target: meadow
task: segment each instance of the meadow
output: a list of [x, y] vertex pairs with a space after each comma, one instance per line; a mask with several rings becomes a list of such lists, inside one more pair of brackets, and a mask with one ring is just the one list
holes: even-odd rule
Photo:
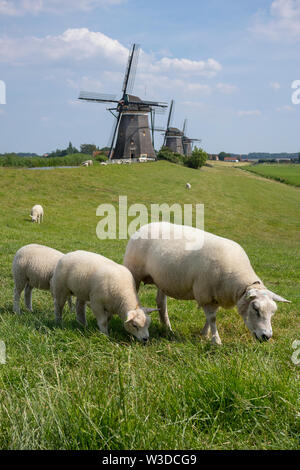
[[[0, 364], [0, 449], [295, 449], [299, 448], [299, 367], [292, 362], [292, 343], [300, 337], [299, 325], [300, 289], [300, 193], [298, 188], [263, 179], [237, 168], [221, 166], [205, 167], [198, 171], [165, 162], [147, 164], [95, 166], [81, 169], [55, 169], [51, 171], [0, 168], [0, 292], [0, 340], [5, 341], [7, 354], [6, 364]], [[25, 311], [19, 317], [12, 312], [13, 285], [11, 266], [15, 252], [26, 243], [41, 243], [65, 252], [81, 249], [97, 252], [122, 263], [127, 240], [99, 240], [96, 235], [97, 218], [96, 211], [99, 204], [111, 202], [117, 209], [119, 195], [127, 195], [129, 203], [183, 203], [205, 203], [205, 229], [238, 242], [245, 248], [256, 271], [268, 288], [290, 300], [292, 304], [280, 304], [272, 322], [274, 335], [268, 343], [259, 343], [252, 337], [235, 309], [218, 311], [217, 323], [223, 346], [215, 347], [199, 335], [204, 323], [204, 313], [198, 310], [195, 302], [169, 299], [169, 314], [174, 333], [166, 333], [159, 321], [157, 312], [153, 314], [150, 329], [151, 341], [146, 347], [127, 335], [119, 318], [115, 316], [110, 322], [110, 337], [100, 334], [92, 313], [88, 311], [88, 325], [85, 329], [77, 324], [75, 316], [65, 307], [63, 328], [55, 326], [51, 296], [48, 292], [33, 290], [33, 314]], [[45, 217], [43, 225], [32, 224], [29, 219], [30, 208], [36, 203], [44, 205]], [[155, 289], [151, 286], [141, 286], [140, 295], [143, 306], [155, 307]], [[187, 191], [184, 184], [191, 182], [192, 189]]]
[[300, 187], [300, 164], [259, 164], [257, 165], [253, 165], [244, 167], [245, 170], [250, 171], [264, 177], [273, 179], [277, 181], [296, 186]]

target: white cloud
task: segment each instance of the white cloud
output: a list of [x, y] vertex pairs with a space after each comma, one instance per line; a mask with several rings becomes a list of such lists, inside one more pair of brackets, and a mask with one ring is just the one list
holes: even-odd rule
[[292, 106], [288, 105], [284, 105], [284, 106], [276, 108], [276, 109], [278, 112], [287, 111], [287, 112], [294, 111], [294, 108]]
[[208, 85], [197, 83], [189, 83], [186, 85], [187, 91], [197, 93], [197, 94], [200, 93], [208, 94], [212, 91], [210, 86]]
[[261, 111], [259, 110], [241, 110], [237, 112], [237, 114], [239, 117], [252, 116], [259, 116], [261, 115]]
[[300, 40], [300, 0], [274, 0], [271, 5], [268, 17], [265, 15], [258, 15], [255, 22], [254, 26], [251, 28], [253, 33], [264, 36], [271, 40], [280, 40], [285, 39], [291, 41]]
[[183, 105], [189, 107], [198, 108], [202, 108], [204, 107], [204, 103], [203, 102], [195, 101], [184, 101], [180, 103]]
[[124, 2], [126, 0], [9, 0], [0, 0], [0, 15], [17, 16], [27, 14], [36, 14], [45, 12], [48, 13], [60, 13], [73, 10], [84, 11], [88, 11], [98, 7], [104, 7], [116, 5]]
[[164, 57], [157, 62], [153, 67], [153, 71], [172, 72], [179, 73], [185, 75], [192, 75], [208, 77], [212, 77], [216, 75], [222, 68], [221, 64], [214, 59], [211, 58], [205, 61], [203, 60], [198, 61], [182, 58], [174, 58]]
[[97, 58], [103, 58], [112, 62], [125, 64], [128, 56], [128, 49], [117, 41], [99, 32], [92, 32], [85, 28], [69, 29], [62, 34], [57, 36], [48, 36], [41, 38], [34, 37], [16, 38], [12, 38], [5, 36], [0, 37], [0, 62], [6, 62], [12, 64], [23, 62], [30, 63], [38, 63], [42, 60], [50, 61], [56, 61], [68, 59], [75, 61], [79, 61]]
[[281, 87], [280, 83], [276, 82], [270, 82], [270, 86], [274, 91], [278, 91]]
[[14, 16], [18, 15], [18, 10], [13, 2], [4, 0], [0, 0], [0, 15]]
[[216, 86], [217, 90], [224, 94], [232, 94], [237, 91], [237, 87], [233, 85], [224, 83], [218, 83]]
[[[68, 29], [61, 34], [56, 36], [14, 38], [6, 36], [0, 36], [0, 62], [16, 66], [37, 64], [39, 67], [63, 65], [63, 67], [71, 65], [73, 70], [76, 65], [83, 69], [83, 65], [91, 67], [100, 74], [99, 77], [91, 78], [86, 77], [80, 81], [69, 76], [67, 83], [70, 87], [89, 90], [102, 91], [106, 89], [107, 84], [118, 84], [122, 83], [129, 52], [127, 48], [118, 41], [107, 36], [100, 32], [93, 32], [86, 28], [78, 28], [74, 29]], [[199, 75], [208, 78], [214, 76], [222, 67], [215, 59], [204, 60], [176, 59], [164, 58], [156, 59], [153, 54], [148, 54], [141, 50], [135, 90], [143, 94], [146, 86], [147, 92], [155, 99], [158, 90], [170, 91], [176, 90], [197, 96], [210, 93], [212, 89], [210, 85], [199, 83]], [[231, 91], [230, 85], [226, 85], [228, 92]], [[47, 76], [51, 76], [50, 69]]]

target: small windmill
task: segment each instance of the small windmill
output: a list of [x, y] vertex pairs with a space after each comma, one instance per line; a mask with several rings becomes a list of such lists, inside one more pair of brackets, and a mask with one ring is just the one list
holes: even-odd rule
[[192, 147], [194, 142], [201, 142], [201, 139], [192, 138], [188, 138], [186, 135], [187, 125], [187, 119], [184, 120], [184, 121], [182, 133], [183, 134], [182, 138], [182, 142], [183, 150], [185, 156], [190, 156], [192, 153]]
[[164, 141], [163, 145], [166, 147], [170, 148], [173, 152], [182, 154], [184, 153], [183, 146], [183, 133], [178, 128], [172, 127], [171, 126], [173, 118], [174, 110], [174, 100], [171, 100], [170, 106], [167, 123], [166, 129], [163, 131], [165, 132], [164, 137]]
[[[127, 159], [145, 157], [156, 158], [154, 147], [154, 114], [156, 109], [162, 109], [168, 107], [165, 103], [141, 100], [140, 98], [131, 94], [133, 89], [140, 47], [134, 43], [130, 51], [122, 89], [122, 98], [116, 101], [116, 95], [107, 95], [96, 93], [80, 92], [79, 99], [92, 102], [103, 103], [115, 103], [115, 107], [108, 109], [116, 119], [111, 135], [109, 157], [111, 159]], [[151, 137], [148, 118], [148, 113], [151, 113], [152, 127], [152, 139]]]

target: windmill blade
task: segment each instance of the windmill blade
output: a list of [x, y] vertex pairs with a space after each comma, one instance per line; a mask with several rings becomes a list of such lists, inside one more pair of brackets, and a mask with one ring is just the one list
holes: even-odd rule
[[136, 104], [141, 105], [154, 107], [167, 108], [167, 103], [160, 102], [156, 102], [150, 101], [140, 100], [142, 101], [135, 102], [129, 101], [129, 104]]
[[79, 99], [87, 101], [98, 102], [113, 102], [118, 103], [117, 99], [115, 101], [116, 95], [109, 94], [97, 93], [85, 91], [81, 91], [79, 95]]
[[[155, 114], [158, 115], [162, 115], [166, 113], [167, 107], [167, 106], [165, 107], [154, 107], [155, 111]], [[150, 108], [151, 109], [152, 109], [151, 105]]]
[[122, 114], [121, 112], [120, 112], [112, 129], [110, 140], [111, 141], [109, 146], [110, 148], [108, 158], [111, 159], [115, 140], [119, 125]]
[[174, 100], [171, 100], [170, 108], [168, 118], [167, 125], [167, 129], [169, 128], [173, 118], [174, 110]]
[[187, 118], [184, 120], [183, 129], [182, 131], [184, 135], [185, 135], [187, 127]]
[[151, 108], [150, 113], [151, 123], [152, 139], [152, 145], [154, 149], [154, 132], [155, 128], [154, 130], [155, 122], [155, 109]]
[[133, 44], [133, 45], [129, 54], [129, 56], [126, 70], [122, 89], [123, 93], [123, 95], [132, 93], [136, 72], [137, 65], [139, 53], [140, 51], [140, 46], [137, 44]]
[[174, 100], [171, 100], [169, 112], [167, 123], [167, 127], [166, 127], [164, 139], [163, 146], [166, 146], [167, 132], [169, 128], [173, 118], [174, 108]]

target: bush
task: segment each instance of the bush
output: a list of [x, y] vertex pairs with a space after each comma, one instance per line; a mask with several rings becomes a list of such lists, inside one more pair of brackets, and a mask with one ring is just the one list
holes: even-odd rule
[[158, 153], [157, 155], [157, 159], [160, 160], [166, 160], [172, 163], [179, 164], [183, 164], [184, 162], [184, 156], [178, 153], [175, 153], [167, 147], [162, 147]]
[[97, 154], [94, 158], [95, 161], [101, 162], [105, 162], [109, 159], [108, 158], [105, 154]]
[[203, 149], [195, 147], [193, 151], [191, 156], [184, 159], [184, 165], [190, 168], [197, 169], [201, 167], [206, 163], [208, 156], [206, 152]]

